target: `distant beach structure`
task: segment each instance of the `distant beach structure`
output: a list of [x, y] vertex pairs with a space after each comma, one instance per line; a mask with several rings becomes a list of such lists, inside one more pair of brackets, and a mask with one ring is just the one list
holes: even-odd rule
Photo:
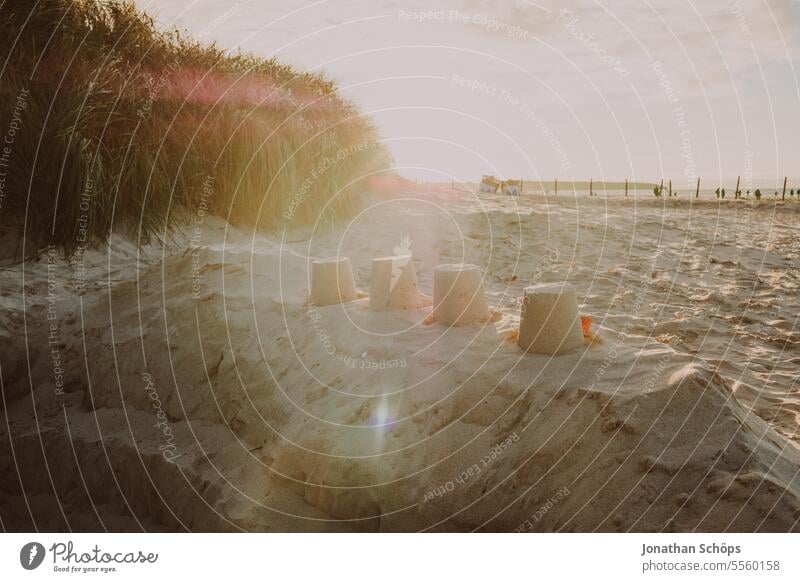
[[489, 175], [483, 175], [479, 187], [479, 192], [482, 193], [493, 194], [497, 192], [500, 186], [501, 182], [493, 176]]
[[483, 175], [479, 187], [479, 193], [492, 194], [496, 194], [498, 191], [506, 195], [515, 196], [521, 195], [523, 183], [523, 180], [500, 180], [491, 175]]
[[508, 180], [503, 182], [502, 181], [501, 189], [502, 193], [508, 195], [515, 196], [519, 196], [522, 191], [522, 180]]

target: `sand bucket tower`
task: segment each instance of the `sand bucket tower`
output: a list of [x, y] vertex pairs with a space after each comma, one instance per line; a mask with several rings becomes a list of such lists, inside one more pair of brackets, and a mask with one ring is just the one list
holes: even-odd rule
[[469, 264], [445, 264], [437, 267], [434, 274], [434, 295], [433, 318], [440, 323], [450, 325], [456, 325], [482, 321], [486, 321], [489, 316], [489, 308], [482, 285], [481, 273], [478, 266]]
[[371, 272], [369, 302], [370, 310], [377, 311], [413, 309], [421, 307], [421, 301], [414, 264], [411, 255], [403, 255], [378, 258], [373, 259]]
[[314, 305], [321, 306], [343, 303], [355, 300], [357, 296], [352, 269], [349, 259], [345, 257], [338, 257], [313, 261], [311, 277], [311, 301]]
[[569, 283], [556, 283], [530, 286], [525, 289], [522, 303], [520, 327], [518, 342], [519, 347], [528, 352], [549, 355], [559, 355], [574, 352], [583, 347], [583, 335], [581, 327], [575, 290]]

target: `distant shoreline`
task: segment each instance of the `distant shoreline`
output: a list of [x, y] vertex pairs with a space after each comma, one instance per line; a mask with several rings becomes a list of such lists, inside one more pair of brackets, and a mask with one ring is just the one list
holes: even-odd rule
[[[555, 191], [555, 181], [527, 180], [523, 179], [523, 191], [529, 193], [545, 191]], [[744, 192], [748, 191], [753, 192], [757, 189], [762, 190], [764, 198], [772, 197], [776, 190], [780, 196], [783, 188], [782, 184], [774, 185], [758, 182], [746, 187], [740, 186], [740, 191]], [[591, 185], [594, 192], [609, 191], [625, 191], [625, 181], [592, 181]], [[589, 190], [590, 181], [564, 181], [558, 180], [558, 192], [570, 191], [585, 192]], [[451, 182], [430, 182], [434, 186], [453, 186], [475, 190], [481, 182], [475, 181], [461, 181], [455, 180]], [[629, 191], [642, 190], [651, 192], [654, 188], [659, 187], [660, 183], [640, 182], [629, 182], [627, 186]], [[726, 180], [721, 186], [732, 200], [736, 181], [734, 179], [730, 186]], [[673, 182], [673, 191], [683, 193], [695, 193], [695, 187], [689, 188], [684, 184], [682, 188]], [[790, 180], [790, 184], [786, 190], [787, 199], [791, 190], [797, 193], [800, 189], [796, 184], [799, 180]], [[714, 188], [701, 184], [700, 195], [710, 192], [713, 194], [717, 186], [715, 182]], [[665, 193], [669, 190], [669, 185], [666, 180], [663, 186]]]
[[[655, 196], [652, 189], [658, 186], [645, 183], [629, 183], [627, 194], [624, 188], [624, 182], [620, 188], [617, 182], [602, 182], [592, 185], [593, 196], [589, 194], [588, 182], [559, 182], [557, 193], [550, 182], [523, 182], [523, 188], [519, 196], [526, 198], [541, 198], [543, 202], [580, 198], [599, 202], [612, 201], [616, 204], [629, 202], [637, 204], [652, 202], [660, 205], [687, 206], [695, 204], [712, 204], [716, 205], [731, 204], [738, 207], [758, 208], [777, 207], [800, 212], [800, 189], [787, 187], [785, 198], [781, 196], [783, 190], [761, 186], [762, 194], [760, 200], [754, 196], [755, 189], [744, 190], [740, 198], [733, 197], [733, 189], [726, 189], [726, 197], [718, 196], [714, 189], [701, 188], [698, 196], [696, 190], [673, 188], [671, 197], [666, 185], [661, 196]], [[516, 196], [500, 193], [478, 193], [479, 182], [443, 182], [416, 183], [416, 189], [428, 187], [443, 193], [448, 191], [455, 194], [508, 197], [516, 198]]]

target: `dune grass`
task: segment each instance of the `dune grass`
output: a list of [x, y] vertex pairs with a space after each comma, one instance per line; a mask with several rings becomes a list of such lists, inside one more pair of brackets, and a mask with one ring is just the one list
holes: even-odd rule
[[371, 122], [360, 115], [354, 105], [337, 94], [333, 84], [318, 75], [300, 72], [278, 62], [245, 55], [229, 55], [213, 45], [203, 46], [178, 31], [159, 31], [151, 19], [126, 2], [89, 0], [5, 0], [0, 6], [0, 33], [5, 41], [0, 49], [0, 212], [0, 224], [24, 234], [26, 256], [53, 244], [69, 256], [83, 245], [103, 243], [112, 232], [123, 232], [143, 242], [200, 209], [234, 222], [268, 229], [282, 223], [334, 219], [352, 210], [367, 177], [388, 167], [391, 162]]

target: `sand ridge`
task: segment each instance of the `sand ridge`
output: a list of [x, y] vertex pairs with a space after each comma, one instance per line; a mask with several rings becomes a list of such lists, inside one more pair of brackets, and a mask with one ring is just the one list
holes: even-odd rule
[[[13, 293], [3, 296], [3, 385], [11, 439], [3, 426], [3, 505], [16, 504], [10, 527], [74, 528], [301, 531], [718, 531], [797, 531], [800, 518], [797, 370], [798, 361], [796, 213], [671, 201], [633, 203], [592, 199], [484, 196], [479, 199], [438, 189], [376, 199], [348, 224], [257, 235], [209, 218], [199, 245], [175, 233], [169, 245], [139, 249], [119, 238], [82, 258], [91, 269], [82, 293], [75, 292], [76, 266], [62, 261], [27, 263], [1, 273]], [[373, 313], [366, 299], [318, 308], [307, 303], [310, 261], [321, 256], [349, 256], [359, 288], [368, 289], [371, 257], [390, 255], [401, 240], [411, 248], [421, 291], [431, 294], [433, 267], [444, 262], [469, 262], [482, 266], [487, 298], [501, 316], [495, 321], [450, 328], [426, 323], [427, 309]], [[566, 281], [574, 285], [600, 339], [592, 347], [557, 358], [523, 354], [509, 337], [518, 324], [520, 291], [528, 284]], [[56, 289], [57, 348], [64, 370], [64, 394], [55, 391], [47, 291], [48, 282]], [[26, 306], [14, 303], [25, 273]], [[27, 335], [27, 351], [15, 340], [22, 329]]]

